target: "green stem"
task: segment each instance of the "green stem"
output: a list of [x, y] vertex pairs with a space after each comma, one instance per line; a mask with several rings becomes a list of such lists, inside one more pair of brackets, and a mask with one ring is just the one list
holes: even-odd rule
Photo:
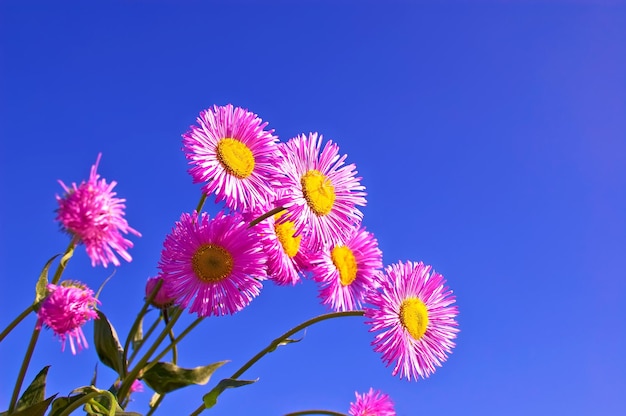
[[138, 352], [144, 344], [146, 340], [150, 337], [162, 319], [162, 315], [160, 313], [159, 316], [153, 323], [146, 333], [144, 335], [142, 339], [138, 345], [134, 348], [132, 353], [129, 358], [128, 361], [129, 365], [133, 360]]
[[8, 412], [9, 414], [13, 412], [17, 403], [19, 393], [28, 367], [36, 344], [40, 333], [40, 329], [36, 326], [33, 332], [28, 346], [26, 352], [25, 357], [22, 363], [14, 389], [11, 400]]
[[166, 393], [162, 393], [164, 394], [160, 394], [158, 398], [154, 404], [154, 406], [150, 407], [150, 409], [146, 414], [146, 416], [151, 416], [158, 407], [163, 400], [164, 398]]
[[[18, 375], [10, 403], [9, 408], [9, 413], [13, 412], [17, 403], [18, 397], [33, 353], [41, 330], [36, 323], [20, 369]], [[51, 283], [54, 284], [58, 283], [69, 260], [72, 256], [75, 245], [78, 240], [78, 236], [74, 236], [71, 240], [63, 256], [60, 261]]]
[[202, 209], [207, 197], [207, 195], [203, 192], [196, 209], [196, 212], [199, 214]]
[[139, 374], [150, 358], [167, 335], [178, 319], [182, 315], [182, 310], [177, 309], [174, 313], [170, 321], [158, 336], [154, 343], [146, 353], [135, 366], [126, 376], [123, 381], [118, 392], [118, 401], [122, 401], [130, 391], [130, 388], [134, 380], [136, 380]]
[[256, 218], [250, 222], [249, 227], [250, 228], [256, 225], [262, 221], [276, 214], [281, 212], [287, 208], [285, 208], [281, 206], [279, 207], [273, 208], [273, 209], [267, 212]]
[[[146, 371], [156, 364], [161, 359], [173, 348], [192, 330], [201, 322], [204, 320], [204, 317], [200, 317], [193, 321], [178, 337], [177, 337], [171, 342], [169, 346], [165, 348], [162, 352], [153, 359], [152, 362], [145, 367], [145, 371]], [[174, 365], [177, 363], [173, 361]]]
[[74, 236], [71, 240], [62, 258], [61, 259], [51, 282], [53, 284], [57, 284], [59, 281], [64, 271], [68, 261], [72, 257], [74, 249], [79, 240], [78, 236]]
[[231, 376], [232, 379], [236, 379], [240, 376], [264, 356], [268, 353], [273, 351], [283, 342], [291, 336], [312, 325], [318, 322], [339, 317], [356, 316], [364, 316], [364, 311], [362, 310], [353, 311], [335, 312], [317, 316], [304, 322], [288, 331], [273, 341], [265, 348], [258, 353], [253, 357]]
[[12, 321], [0, 335], [0, 342], [18, 325], [21, 321], [27, 317], [30, 313], [35, 311], [34, 305], [31, 305], [25, 309], [21, 314]]
[[294, 412], [283, 415], [286, 416], [291, 416], [312, 415], [321, 415], [342, 416], [347, 416], [343, 413], [342, 413], [326, 410], [321, 410], [314, 409], [310, 410], [307, 410]]
[[148, 308], [151, 304], [157, 293], [163, 284], [163, 280], [159, 279], [147, 298], [146, 299], [132, 326], [126, 339], [123, 351], [123, 362], [122, 360], [123, 368], [123, 376], [125, 376], [127, 371], [127, 362], [128, 350], [130, 345], [131, 339], [134, 335], [138, 328], [140, 323]]
[[[316, 323], [326, 320], [335, 318], [353, 316], [364, 316], [364, 310], [357, 310], [355, 311], [333, 312], [312, 318], [302, 323], [286, 332], [274, 340], [265, 348], [258, 353], [247, 362], [229, 378], [232, 379], [236, 379], [240, 376], [268, 353], [274, 351], [283, 342], [291, 336]], [[190, 414], [190, 416], [196, 416], [203, 412], [206, 409], [203, 403], [195, 411]]]
[[111, 392], [105, 391], [98, 391], [96, 392], [91, 392], [84, 396], [73, 402], [58, 415], [61, 416], [69, 416], [73, 411], [77, 409], [82, 405], [87, 403], [96, 397], [101, 396], [107, 396], [111, 403], [111, 409], [107, 409], [109, 416], [114, 416], [115, 412], [115, 404], [116, 402], [114, 397]]

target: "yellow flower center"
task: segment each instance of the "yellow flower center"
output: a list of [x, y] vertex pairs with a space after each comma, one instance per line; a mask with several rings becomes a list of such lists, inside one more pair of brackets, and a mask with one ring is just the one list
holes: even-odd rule
[[301, 181], [304, 196], [309, 206], [316, 215], [320, 216], [327, 215], [332, 209], [336, 196], [334, 187], [329, 179], [321, 172], [313, 169], [308, 171], [306, 174], [302, 176]]
[[290, 221], [286, 221], [282, 223], [275, 222], [285, 213], [284, 211], [279, 213], [274, 216], [275, 220], [274, 228], [277, 238], [281, 244], [284, 251], [288, 256], [288, 257], [292, 258], [298, 253], [300, 246], [301, 236], [294, 237], [295, 230], [294, 223]]
[[426, 331], [429, 323], [428, 315], [428, 311], [425, 304], [418, 298], [410, 297], [403, 301], [400, 307], [399, 317], [402, 324], [413, 338], [417, 341], [422, 338]]
[[357, 265], [355, 257], [351, 249], [346, 246], [335, 246], [331, 251], [331, 258], [340, 275], [340, 281], [343, 286], [348, 286], [355, 280], [357, 272]]
[[247, 145], [236, 139], [230, 138], [224, 138], [219, 141], [217, 145], [217, 158], [228, 173], [240, 179], [243, 179], [250, 176], [255, 166], [255, 160], [251, 150]]
[[197, 249], [192, 258], [192, 266], [195, 273], [198, 278], [203, 281], [213, 283], [221, 281], [231, 274], [233, 267], [233, 259], [231, 255], [227, 250], [220, 246], [211, 244], [204, 244]]

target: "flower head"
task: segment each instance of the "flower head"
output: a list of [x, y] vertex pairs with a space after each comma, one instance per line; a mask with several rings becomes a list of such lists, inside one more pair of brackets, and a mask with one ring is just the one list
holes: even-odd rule
[[191, 214], [183, 213], [170, 234], [166, 237], [159, 264], [161, 271], [160, 277], [164, 279], [170, 295], [174, 298], [176, 304], [185, 307], [191, 302], [190, 312], [195, 312], [200, 316], [232, 314], [244, 308], [260, 293], [262, 282], [266, 277], [266, 256], [263, 252], [255, 233], [242, 219], [241, 215], [237, 213], [226, 215], [220, 211], [211, 221], [207, 213], [199, 215], [195, 212]]
[[[174, 299], [164, 281], [153, 298], [151, 304], [155, 307], [162, 309], [167, 308], [173, 305]], [[159, 276], [155, 277], [152, 277], [147, 280], [145, 290], [146, 294], [146, 298], [148, 298], [154, 290], [156, 286], [159, 281], [164, 280]]]
[[268, 131], [264, 130], [268, 123], [263, 123], [257, 115], [239, 107], [228, 105], [221, 107], [216, 106], [201, 112], [197, 120], [198, 125], [192, 126], [183, 136], [183, 143], [187, 158], [192, 166], [189, 170], [194, 183], [204, 183], [203, 192], [208, 195], [215, 193], [217, 202], [224, 200], [228, 207], [235, 210], [248, 210], [256, 205], [262, 204], [273, 198], [274, 193], [272, 185], [278, 171], [278, 165], [276, 159], [279, 155], [277, 151], [277, 137], [273, 135], [273, 130]]
[[293, 221], [297, 236], [307, 231], [308, 242], [313, 250], [345, 241], [354, 231], [354, 227], [361, 223], [362, 214], [355, 206], [364, 206], [366, 202], [364, 188], [355, 176], [356, 172], [353, 164], [344, 166], [345, 155], [340, 157], [338, 153], [338, 146], [330, 141], [321, 150], [322, 136], [312, 132], [309, 136], [301, 135], [290, 140], [280, 147], [283, 155], [280, 171], [284, 175], [278, 186], [279, 197], [275, 204], [287, 208], [287, 213], [280, 220]]
[[354, 403], [350, 402], [349, 416], [395, 416], [396, 414], [393, 403], [387, 394], [385, 394], [379, 391], [374, 391], [372, 387], [368, 392], [360, 395], [358, 392], [355, 392], [356, 400]]
[[365, 300], [373, 307], [365, 307], [365, 316], [371, 320], [366, 322], [371, 325], [370, 332], [379, 331], [372, 344], [375, 351], [382, 353], [382, 360], [388, 365], [395, 362], [392, 374], [400, 373], [400, 378], [405, 377], [409, 380], [427, 377], [434, 372], [436, 366], [440, 366], [455, 345], [453, 341], [458, 331], [458, 324], [455, 319], [458, 313], [457, 307], [452, 305], [455, 301], [455, 297], [445, 284], [443, 276], [434, 272], [430, 274], [431, 267], [420, 263], [410, 262], [404, 263], [400, 262], [387, 267], [380, 291], [371, 292]]
[[[267, 255], [267, 270], [268, 277], [278, 285], [293, 285], [299, 282], [303, 276], [305, 270], [308, 266], [308, 253], [305, 246], [302, 243], [302, 235], [294, 236], [295, 232], [293, 222], [289, 221], [279, 222], [278, 219], [285, 213], [282, 211], [269, 217], [253, 226], [263, 246], [263, 250]], [[262, 209], [257, 209], [249, 213], [244, 214], [244, 217], [256, 218], [263, 214]]]
[[59, 285], [47, 284], [48, 295], [42, 302], [38, 311], [37, 329], [45, 326], [53, 330], [55, 334], [61, 340], [63, 351], [68, 338], [72, 353], [76, 355], [76, 346], [79, 350], [88, 346], [82, 327], [87, 321], [98, 318], [95, 308], [99, 301], [93, 297], [93, 291], [78, 282], [64, 281]]
[[313, 277], [320, 285], [320, 298], [333, 309], [337, 311], [355, 310], [361, 307], [361, 303], [367, 293], [379, 285], [379, 277], [382, 266], [382, 253], [379, 249], [377, 241], [372, 234], [361, 228], [344, 244], [335, 244], [324, 249], [317, 258], [312, 258], [311, 272]]
[[130, 262], [132, 258], [126, 249], [133, 247], [133, 243], [123, 237], [122, 233], [126, 234], [131, 233], [137, 236], [142, 236], [139, 232], [130, 227], [124, 217], [125, 199], [117, 198], [113, 188], [118, 184], [114, 181], [109, 184], [97, 174], [97, 168], [101, 157], [100, 153], [91, 169], [89, 180], [78, 185], [74, 182], [70, 188], [61, 181], [59, 181], [66, 194], [62, 197], [57, 195], [56, 198], [59, 205], [56, 219], [60, 224], [63, 230], [78, 238], [80, 242], [84, 243], [87, 253], [91, 260], [92, 266], [101, 264], [106, 268], [109, 262], [116, 266], [121, 265], [114, 252], [125, 260]]
[[144, 387], [142, 383], [138, 380], [134, 380], [130, 388], [130, 393], [141, 392], [145, 391], [144, 390]]

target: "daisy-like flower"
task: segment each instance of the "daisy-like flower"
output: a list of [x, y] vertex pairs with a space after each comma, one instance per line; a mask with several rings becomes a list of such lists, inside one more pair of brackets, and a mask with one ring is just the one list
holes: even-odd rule
[[374, 391], [372, 387], [368, 392], [361, 394], [355, 391], [356, 401], [350, 403], [349, 416], [395, 416], [396, 414], [393, 403], [387, 394], [385, 394], [379, 391]]
[[[302, 243], [302, 235], [296, 236], [293, 222], [289, 221], [279, 222], [278, 219], [285, 213], [282, 211], [269, 217], [255, 225], [253, 227], [260, 239], [264, 251], [267, 255], [267, 271], [268, 277], [278, 285], [294, 285], [300, 281], [304, 272], [308, 266], [308, 253], [305, 246]], [[244, 214], [244, 217], [255, 218], [259, 216], [262, 210], [257, 209], [250, 213]]]
[[230, 209], [246, 211], [255, 206], [267, 203], [274, 196], [273, 185], [278, 169], [277, 137], [273, 135], [273, 130], [264, 130], [268, 123], [264, 123], [257, 115], [242, 108], [229, 105], [220, 107], [216, 106], [201, 112], [197, 120], [198, 125], [191, 126], [189, 131], [183, 135], [184, 150], [191, 166], [189, 170], [194, 183], [203, 183], [203, 192], [208, 195], [215, 193], [217, 202], [223, 200]]
[[410, 262], [404, 263], [400, 262], [387, 267], [380, 291], [371, 292], [365, 301], [373, 306], [365, 308], [365, 316], [371, 320], [366, 322], [371, 325], [370, 332], [380, 331], [372, 343], [376, 352], [382, 353], [382, 359], [388, 367], [394, 361], [393, 375], [400, 374], [400, 378], [414, 379], [425, 378], [432, 374], [437, 366], [441, 366], [455, 345], [453, 341], [458, 331], [456, 319], [458, 308], [454, 305], [455, 297], [446, 285], [442, 275], [431, 271], [431, 267], [420, 263]]
[[59, 180], [65, 192], [64, 196], [56, 196], [59, 205], [56, 219], [60, 224], [63, 230], [78, 238], [78, 241], [84, 243], [87, 253], [91, 260], [92, 266], [100, 264], [107, 268], [109, 262], [116, 266], [121, 265], [114, 252], [128, 262], [133, 260], [127, 250], [133, 247], [133, 243], [123, 237], [122, 233], [126, 234], [130, 233], [141, 237], [139, 232], [130, 227], [124, 217], [125, 199], [117, 198], [113, 188], [118, 184], [114, 181], [107, 185], [106, 179], [100, 179], [97, 169], [101, 157], [100, 153], [91, 169], [89, 180], [78, 185], [74, 182], [70, 188]]
[[82, 327], [87, 321], [98, 318], [95, 308], [99, 301], [94, 298], [92, 290], [78, 282], [64, 281], [60, 285], [48, 284], [47, 289], [49, 294], [42, 302], [38, 311], [37, 330], [44, 326], [53, 330], [62, 343], [62, 350], [65, 349], [66, 342], [69, 338], [70, 347], [73, 354], [88, 346]]
[[382, 253], [378, 247], [377, 241], [372, 234], [361, 228], [344, 244], [337, 244], [324, 249], [317, 258], [311, 260], [312, 265], [311, 272], [314, 280], [320, 284], [320, 292], [319, 296], [325, 304], [337, 311], [354, 310], [360, 308], [364, 298], [369, 291], [379, 286], [380, 273], [382, 268]]
[[311, 234], [307, 237], [312, 250], [317, 250], [323, 247], [345, 241], [353, 232], [356, 225], [360, 224], [363, 215], [356, 206], [364, 206], [366, 202], [364, 188], [360, 183], [360, 178], [355, 177], [356, 172], [354, 164], [343, 165], [347, 155], [339, 156], [337, 145], [329, 141], [320, 152], [322, 136], [312, 132], [309, 136], [301, 135], [280, 146], [283, 157], [280, 170], [284, 176], [278, 186], [279, 197], [275, 203], [288, 211], [280, 220], [293, 221], [297, 236], [307, 231]]
[[255, 233], [237, 212], [226, 216], [222, 211], [210, 220], [208, 214], [202, 212], [200, 216], [195, 212], [191, 214], [183, 213], [170, 234], [166, 237], [159, 264], [161, 271], [160, 277], [164, 279], [170, 296], [174, 298], [176, 303], [184, 308], [191, 302], [190, 312], [195, 312], [200, 316], [232, 314], [244, 308], [260, 293], [262, 282], [266, 277], [266, 257]]
[[[164, 309], [169, 307], [173, 305], [175, 298], [168, 292], [170, 292], [169, 288], [165, 285], [165, 281], [163, 283], [157, 292], [152, 300], [151, 305], [155, 307], [160, 309]], [[164, 280], [158, 276], [156, 277], [152, 277], [147, 280], [145, 290], [146, 294], [146, 298], [148, 298], [155, 288], [157, 284], [160, 280]]]

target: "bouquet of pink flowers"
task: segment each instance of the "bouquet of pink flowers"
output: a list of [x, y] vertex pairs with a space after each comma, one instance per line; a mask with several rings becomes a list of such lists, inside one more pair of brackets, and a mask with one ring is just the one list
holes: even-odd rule
[[[115, 182], [109, 183], [98, 175], [99, 154], [87, 180], [69, 187], [60, 181], [64, 194], [58, 197], [57, 221], [71, 239], [50, 280], [49, 271], [59, 254], [47, 261], [36, 283], [36, 299], [0, 333], [0, 343], [29, 313], [37, 314], [37, 321], [12, 393], [9, 409], [3, 415], [36, 415], [66, 416], [79, 409], [91, 415], [129, 415], [137, 413], [125, 411], [131, 394], [147, 386], [154, 391], [147, 415], [154, 413], [169, 392], [191, 385], [204, 385], [225, 360], [189, 369], [177, 366], [179, 342], [207, 317], [235, 314], [243, 309], [257, 296], [268, 279], [279, 285], [293, 285], [306, 278], [318, 283], [320, 300], [331, 312], [310, 319], [279, 336], [227, 378], [218, 381], [199, 401], [193, 416], [213, 407], [224, 389], [244, 386], [256, 382], [240, 378], [251, 366], [278, 347], [299, 341], [291, 337], [319, 321], [350, 316], [363, 316], [373, 335], [372, 346], [395, 376], [412, 380], [429, 377], [451, 354], [457, 330], [455, 298], [442, 276], [421, 262], [407, 261], [384, 266], [376, 237], [362, 226], [363, 214], [358, 208], [366, 204], [366, 194], [353, 164], [348, 164], [336, 144], [315, 133], [295, 137], [282, 143], [255, 113], [230, 105], [201, 111], [196, 123], [183, 136], [183, 147], [194, 183], [202, 183], [202, 195], [195, 211], [183, 213], [164, 240], [157, 274], [146, 281], [145, 300], [126, 338], [121, 340], [101, 307], [98, 294], [81, 282], [61, 279], [76, 247], [83, 244], [93, 266], [121, 265], [118, 256], [130, 263], [133, 244], [126, 236], [141, 236], [124, 218], [125, 200], [116, 197]], [[23, 391], [24, 379], [41, 329], [50, 329], [73, 354], [89, 345], [81, 328], [92, 319], [94, 326], [94, 346], [100, 361], [116, 372], [116, 382], [105, 388], [96, 387], [95, 376], [91, 385], [76, 388], [69, 396], [45, 395], [48, 367], [43, 368]], [[347, 413], [351, 415], [396, 415], [389, 395], [372, 389], [356, 396]], [[173, 329], [184, 312], [198, 317], [175, 337]], [[202, 210], [209, 194], [222, 206], [214, 215]], [[303, 410], [289, 415], [321, 414], [342, 415], [329, 410]], [[147, 330], [143, 330], [148, 311], [157, 309], [159, 313]]]

